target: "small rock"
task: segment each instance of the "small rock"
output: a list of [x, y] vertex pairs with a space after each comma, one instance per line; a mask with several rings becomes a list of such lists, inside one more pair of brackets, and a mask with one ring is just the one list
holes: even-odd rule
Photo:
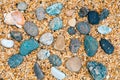
[[70, 43], [70, 47], [69, 47], [71, 52], [73, 53], [77, 53], [77, 51], [78, 51], [81, 44], [79, 40], [77, 38], [75, 39], [71, 39]]
[[66, 66], [68, 70], [75, 72], [79, 72], [80, 69], [82, 64], [80, 59], [77, 57], [73, 57], [67, 60], [69, 61], [66, 62]]
[[52, 30], [58, 30], [62, 28], [63, 27], [63, 23], [61, 19], [58, 17], [56, 17], [52, 19], [49, 24], [49, 28]]
[[12, 38], [18, 41], [21, 41], [22, 40], [22, 36], [21, 32], [17, 31], [11, 31], [10, 34]]
[[61, 11], [63, 7], [63, 4], [61, 3], [54, 3], [56, 4], [52, 4], [52, 5], [47, 7], [46, 10], [46, 12], [50, 15], [56, 15], [60, 14]]
[[64, 36], [60, 35], [59, 34], [55, 43], [54, 48], [57, 50], [64, 50], [65, 48], [65, 41]]
[[87, 16], [87, 15], [89, 11], [86, 7], [82, 7], [79, 11], [79, 13], [78, 13], [80, 17], [84, 17]]
[[13, 40], [3, 39], [1, 41], [1, 45], [7, 48], [12, 48], [14, 45], [14, 41]]
[[36, 26], [37, 25], [32, 22], [29, 22], [29, 21], [25, 23], [24, 28], [24, 29], [28, 35], [29, 34], [31, 36], [37, 36], [39, 32], [38, 29], [38, 27]]
[[24, 59], [23, 56], [19, 55], [20, 54], [16, 54], [14, 55], [13, 55], [9, 58], [8, 63], [10, 67], [10, 68], [14, 68], [18, 66], [22, 63]]
[[94, 56], [97, 51], [98, 47], [98, 43], [96, 39], [91, 36], [87, 35], [84, 40], [84, 47], [87, 55], [90, 57]]
[[54, 39], [52, 34], [48, 32], [46, 33], [44, 33], [40, 38], [40, 42], [45, 45], [51, 45], [52, 44]]
[[38, 20], [43, 20], [45, 17], [45, 11], [43, 7], [40, 7], [36, 9], [36, 16]]
[[51, 70], [51, 74], [56, 78], [59, 80], [63, 80], [66, 76], [64, 73], [54, 67], [52, 67]]
[[52, 54], [51, 56], [50, 54], [49, 61], [52, 65], [53, 66], [57, 66], [57, 67], [61, 65], [62, 63], [62, 61], [60, 57], [54, 54]]
[[114, 47], [109, 41], [105, 39], [101, 39], [100, 41], [100, 45], [102, 49], [103, 49], [105, 53], [110, 54], [112, 54], [114, 51]]
[[50, 56], [50, 52], [49, 51], [45, 49], [41, 49], [38, 53], [38, 57], [40, 60], [44, 60], [48, 58]]
[[76, 32], [75, 28], [73, 27], [69, 27], [67, 31], [70, 35], [74, 35]]
[[95, 61], [91, 61], [87, 63], [87, 67], [90, 73], [94, 80], [104, 80], [107, 74], [107, 70], [105, 66], [101, 63]]
[[76, 24], [76, 20], [77, 19], [73, 18], [68, 21], [68, 25], [74, 27]]
[[100, 20], [100, 18], [98, 12], [94, 11], [89, 11], [88, 14], [88, 19], [89, 23], [94, 24], [92, 25], [96, 24], [99, 24]]
[[64, 13], [69, 17], [73, 15], [75, 11], [76, 10], [69, 10]]
[[103, 34], [107, 34], [111, 32], [112, 30], [113, 29], [104, 25], [102, 25], [97, 28], [99, 29], [97, 29], [99, 33]]
[[31, 38], [30, 39], [23, 41], [21, 45], [20, 46], [20, 54], [23, 56], [25, 56], [31, 53], [31, 52], [39, 47], [39, 44], [35, 39]]
[[103, 9], [101, 13], [100, 14], [100, 20], [103, 20], [107, 18], [109, 14], [110, 13], [108, 9]]
[[19, 2], [17, 6], [17, 8], [21, 11], [25, 11], [27, 8], [27, 6], [26, 2]]
[[90, 25], [86, 22], [79, 22], [76, 27], [78, 31], [82, 34], [86, 34], [84, 35], [89, 34], [90, 30]]
[[40, 68], [38, 63], [36, 62], [34, 65], [34, 72], [37, 78], [37, 80], [43, 80], [44, 76], [44, 75], [41, 69]]

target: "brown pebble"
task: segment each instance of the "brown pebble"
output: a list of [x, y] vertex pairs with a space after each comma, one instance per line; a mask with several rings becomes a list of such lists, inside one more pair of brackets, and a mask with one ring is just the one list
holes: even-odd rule
[[70, 17], [71, 16], [74, 14], [75, 10], [69, 10], [65, 12], [66, 15]]

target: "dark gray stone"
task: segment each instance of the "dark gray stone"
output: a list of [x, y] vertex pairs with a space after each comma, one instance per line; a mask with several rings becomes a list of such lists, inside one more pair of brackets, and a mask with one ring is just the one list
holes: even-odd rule
[[86, 7], [82, 7], [81, 9], [80, 7], [79, 13], [78, 13], [80, 17], [83, 17], [87, 16], [87, 15], [89, 11]]
[[17, 31], [11, 31], [10, 34], [12, 38], [18, 41], [21, 41], [23, 39], [22, 36], [21, 32]]
[[104, 8], [100, 14], [100, 20], [103, 20], [107, 18], [109, 14], [110, 13], [108, 9], [105, 8], [105, 10]]

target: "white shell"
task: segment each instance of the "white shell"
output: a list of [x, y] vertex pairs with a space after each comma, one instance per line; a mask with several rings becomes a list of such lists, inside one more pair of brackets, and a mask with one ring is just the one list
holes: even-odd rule
[[51, 70], [51, 74], [56, 78], [60, 80], [64, 79], [66, 76], [64, 73], [54, 67], [52, 67]]
[[1, 45], [7, 48], [9, 48], [13, 47], [14, 43], [14, 41], [12, 40], [2, 39], [1, 41]]

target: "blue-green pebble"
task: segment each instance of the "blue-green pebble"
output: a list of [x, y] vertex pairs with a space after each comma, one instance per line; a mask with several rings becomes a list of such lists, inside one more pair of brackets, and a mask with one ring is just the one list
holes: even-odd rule
[[74, 35], [76, 32], [75, 28], [73, 27], [69, 27], [67, 31], [70, 35]]
[[107, 18], [109, 14], [110, 13], [108, 9], [105, 8], [105, 10], [104, 8], [100, 14], [100, 20], [103, 20]]

